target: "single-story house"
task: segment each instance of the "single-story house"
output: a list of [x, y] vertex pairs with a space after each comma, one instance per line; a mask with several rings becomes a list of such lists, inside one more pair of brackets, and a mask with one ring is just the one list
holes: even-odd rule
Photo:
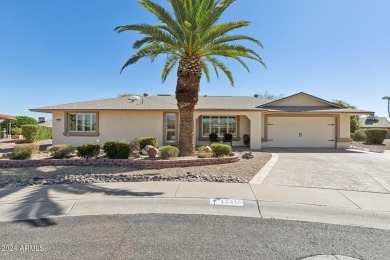
[[390, 139], [390, 117], [379, 117], [371, 115], [365, 118], [360, 118], [359, 122], [360, 128], [364, 129], [373, 128], [378, 128], [387, 129], [388, 131], [388, 133], [386, 137], [388, 139]]
[[[226, 133], [231, 133], [233, 137], [233, 146], [244, 146], [243, 136], [250, 135], [250, 149], [260, 149], [264, 147], [312, 147], [347, 148], [351, 145], [350, 132], [350, 115], [367, 115], [373, 112], [340, 107], [336, 104], [302, 92], [277, 100], [269, 100], [256, 97], [232, 96], [200, 96], [194, 112], [194, 119], [195, 130], [194, 141], [196, 145], [202, 145], [209, 144], [209, 136], [212, 132], [216, 133], [221, 137]], [[97, 138], [101, 144], [107, 141], [129, 141], [141, 136], [149, 136], [157, 138], [160, 145], [178, 145], [179, 117], [175, 96], [166, 95], [149, 96], [145, 95], [138, 98], [122, 97], [29, 109], [35, 112], [52, 113], [53, 125], [53, 144], [65, 144], [80, 145], [90, 143], [95, 143]]]

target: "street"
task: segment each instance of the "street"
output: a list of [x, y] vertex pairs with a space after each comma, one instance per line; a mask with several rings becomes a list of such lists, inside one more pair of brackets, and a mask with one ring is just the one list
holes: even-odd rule
[[[70, 217], [12, 222], [0, 222], [2, 252], [0, 254], [0, 259], [263, 259], [301, 259], [309, 256], [322, 255], [342, 255], [362, 259], [388, 259], [390, 252], [390, 231], [358, 227], [282, 220], [236, 217], [195, 215], [151, 214], [130, 215], [92, 216]], [[15, 250], [10, 252], [11, 247]]]

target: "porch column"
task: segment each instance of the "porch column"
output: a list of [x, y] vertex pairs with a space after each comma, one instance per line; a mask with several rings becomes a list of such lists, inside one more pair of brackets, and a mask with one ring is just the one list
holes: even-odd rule
[[262, 117], [261, 113], [252, 113], [254, 114], [249, 114], [247, 115], [250, 120], [250, 149], [261, 149], [262, 147], [262, 141], [261, 143], [262, 137], [262, 126], [261, 117]]

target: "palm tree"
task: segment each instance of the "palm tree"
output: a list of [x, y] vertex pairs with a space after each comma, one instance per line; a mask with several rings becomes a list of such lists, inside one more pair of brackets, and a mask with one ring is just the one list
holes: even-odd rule
[[390, 118], [390, 96], [386, 96], [381, 98], [384, 100], [387, 100], [388, 102], [388, 114]]
[[172, 8], [171, 12], [151, 0], [139, 0], [138, 3], [157, 17], [161, 24], [154, 25], [142, 24], [119, 26], [113, 29], [119, 33], [126, 31], [135, 31], [145, 36], [133, 43], [133, 48], [138, 51], [126, 61], [121, 71], [128, 66], [135, 63], [142, 58], [150, 58], [152, 62], [161, 54], [167, 55], [162, 74], [163, 83], [178, 63], [177, 75], [176, 96], [180, 119], [179, 148], [181, 156], [194, 155], [194, 133], [193, 114], [194, 108], [198, 101], [198, 95], [201, 77], [203, 72], [208, 82], [210, 82], [209, 65], [211, 65], [218, 77], [218, 70], [222, 71], [230, 81], [231, 85], [234, 86], [234, 81], [231, 71], [217, 57], [231, 58], [237, 61], [249, 71], [248, 65], [241, 58], [246, 58], [256, 61], [265, 66], [261, 57], [253, 50], [243, 45], [231, 42], [240, 41], [248, 41], [254, 43], [262, 48], [262, 44], [257, 40], [251, 37], [243, 35], [227, 35], [233, 30], [247, 26], [251, 23], [242, 20], [233, 22], [217, 23], [223, 13], [236, 0], [167, 0]]

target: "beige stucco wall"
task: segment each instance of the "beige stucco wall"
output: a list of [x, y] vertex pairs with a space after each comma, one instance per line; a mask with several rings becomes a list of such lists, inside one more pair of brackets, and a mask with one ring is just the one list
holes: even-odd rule
[[351, 144], [350, 137], [350, 115], [348, 114], [340, 114], [339, 125], [339, 134], [338, 139], [339, 139], [337, 143], [337, 148], [349, 148]]
[[272, 103], [272, 106], [326, 106], [327, 104], [311, 97], [301, 94], [278, 101]]
[[[159, 144], [163, 145], [163, 112], [131, 111], [99, 111], [99, 136], [64, 136], [64, 112], [57, 112], [53, 113], [53, 144], [71, 144], [76, 146], [78, 145], [96, 143], [97, 138], [100, 144], [103, 144], [108, 141], [130, 141], [137, 137], [144, 136], [149, 136], [157, 138]], [[57, 119], [61, 119], [61, 122], [58, 122]]]
[[[239, 116], [240, 123], [239, 124], [240, 137], [241, 141], [233, 141], [233, 146], [244, 146], [243, 139], [244, 134], [248, 134], [250, 136], [251, 144], [250, 144], [252, 149], [261, 149], [261, 124], [262, 112], [253, 111], [194, 111], [194, 123], [196, 123], [196, 127], [195, 138], [194, 142], [197, 146], [202, 145], [208, 145], [209, 141], [198, 141], [199, 133], [199, 116]], [[259, 131], [254, 134], [252, 131]], [[249, 115], [251, 118], [250, 120]]]

